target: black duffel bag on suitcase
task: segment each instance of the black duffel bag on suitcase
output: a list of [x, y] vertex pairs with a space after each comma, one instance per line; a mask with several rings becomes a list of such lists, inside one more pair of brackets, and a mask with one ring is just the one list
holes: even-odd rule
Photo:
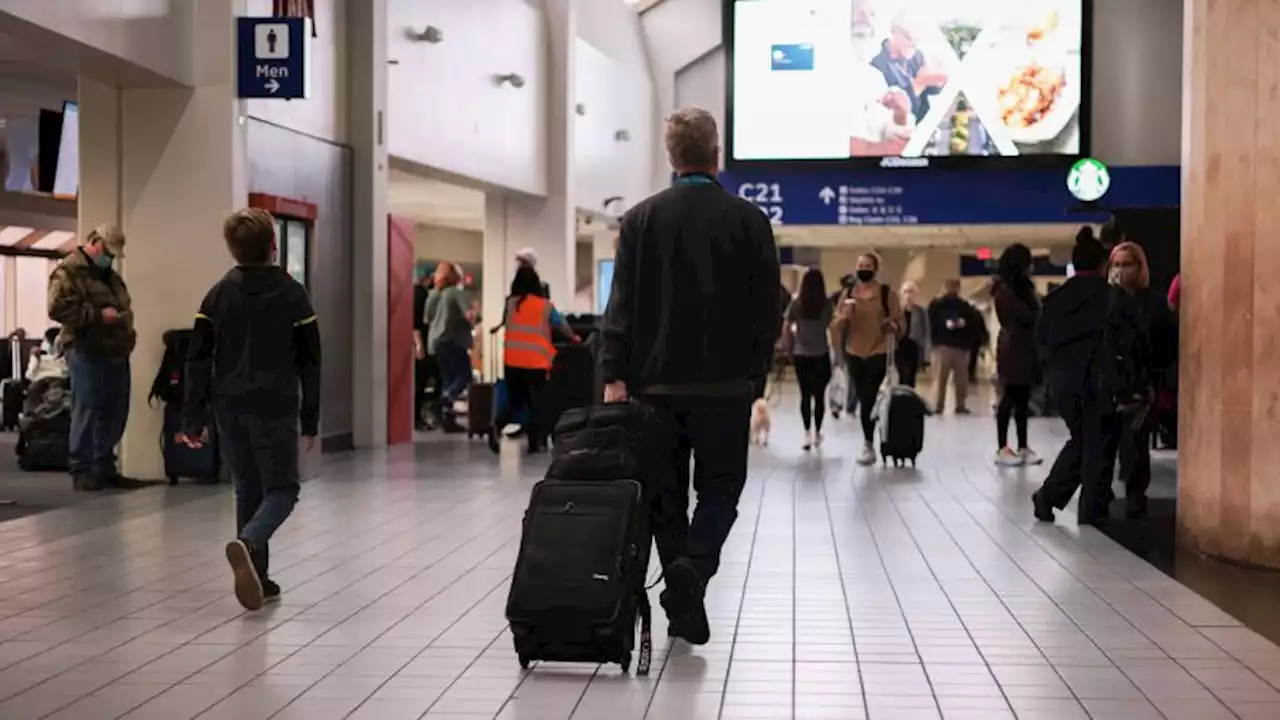
[[651, 408], [633, 402], [576, 409], [565, 413], [556, 428], [553, 461], [546, 478], [535, 485], [525, 519], [520, 549], [505, 611], [522, 668], [534, 661], [617, 663], [629, 671], [639, 625], [637, 675], [648, 675], [652, 651], [651, 612], [645, 581], [652, 541], [650, 509], [660, 467], [652, 459], [666, 456], [656, 450], [655, 416]]
[[[562, 415], [571, 410], [590, 406], [599, 400], [601, 392], [596, 389], [597, 364], [592, 345], [580, 344], [557, 344], [555, 346], [557, 352], [547, 381], [539, 391], [538, 402], [543, 428], [556, 428]], [[558, 432], [553, 441], [558, 441]]]

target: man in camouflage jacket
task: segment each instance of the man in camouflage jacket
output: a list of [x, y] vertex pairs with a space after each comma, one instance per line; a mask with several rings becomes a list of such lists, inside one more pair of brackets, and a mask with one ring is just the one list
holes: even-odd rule
[[114, 450], [121, 440], [128, 418], [131, 375], [129, 359], [136, 343], [131, 301], [125, 283], [113, 267], [114, 260], [123, 256], [125, 237], [119, 229], [105, 224], [90, 233], [82, 246], [65, 258], [51, 274], [48, 290], [49, 317], [62, 326], [59, 340], [68, 360], [72, 392], [72, 411], [69, 466], [75, 489], [89, 491], [134, 484], [119, 474]]

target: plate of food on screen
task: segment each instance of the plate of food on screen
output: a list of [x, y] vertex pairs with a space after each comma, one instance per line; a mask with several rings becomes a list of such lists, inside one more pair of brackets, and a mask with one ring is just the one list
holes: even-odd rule
[[997, 99], [1002, 122], [1014, 142], [1021, 144], [1048, 142], [1058, 136], [1074, 118], [1080, 102], [1079, 71], [1072, 73], [1069, 63], [1048, 61], [1041, 58], [1028, 58], [1016, 66], [997, 89]]
[[1009, 28], [995, 54], [1000, 60], [989, 66], [995, 86], [995, 99], [1001, 123], [1012, 141], [1021, 145], [1052, 142], [1073, 122], [1080, 104], [1081, 94], [1081, 57], [1078, 43], [1067, 42], [1056, 14], [1051, 14], [1037, 21], [1017, 28]]

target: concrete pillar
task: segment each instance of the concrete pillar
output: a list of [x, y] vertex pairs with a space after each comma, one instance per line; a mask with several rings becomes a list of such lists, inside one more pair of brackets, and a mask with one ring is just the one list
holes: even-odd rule
[[161, 414], [147, 405], [149, 389], [163, 353], [162, 332], [191, 325], [204, 294], [232, 265], [219, 233], [225, 215], [245, 204], [247, 195], [244, 131], [234, 85], [234, 17], [244, 13], [244, 0], [204, 0], [195, 6], [193, 23], [202, 30], [192, 35], [193, 88], [112, 89], [84, 79], [80, 84], [81, 184], [79, 219], [81, 237], [100, 222], [118, 222], [128, 237], [126, 256], [119, 268], [130, 290], [139, 340], [132, 362], [131, 415], [120, 450], [125, 474], [149, 479], [164, 477], [160, 450]]
[[1280, 290], [1274, 280], [1280, 273], [1280, 253], [1273, 241], [1280, 214], [1274, 198], [1280, 189], [1280, 145], [1273, 128], [1280, 102], [1280, 4], [1250, 0], [1187, 0], [1185, 4], [1182, 167], [1183, 171], [1178, 533], [1179, 541], [1197, 551], [1242, 563], [1280, 567], [1280, 442], [1280, 369], [1274, 361], [1280, 352]]
[[388, 164], [386, 140], [388, 0], [363, 0], [346, 3], [348, 42], [348, 120], [353, 156], [352, 191], [353, 240], [353, 347], [330, 350], [353, 353], [353, 440], [357, 447], [384, 447], [387, 443], [388, 329]]
[[514, 267], [514, 254], [524, 247], [531, 247], [539, 254], [538, 271], [544, 282], [550, 284], [553, 302], [566, 309], [572, 306], [576, 290], [576, 212], [573, 127], [575, 119], [573, 88], [576, 28], [574, 5], [579, 0], [546, 0], [546, 8], [551, 48], [548, 70], [548, 117], [549, 131], [547, 165], [548, 177], [546, 198], [537, 198], [492, 192], [486, 195], [484, 235], [484, 287], [482, 297], [482, 312], [487, 325], [498, 323]]

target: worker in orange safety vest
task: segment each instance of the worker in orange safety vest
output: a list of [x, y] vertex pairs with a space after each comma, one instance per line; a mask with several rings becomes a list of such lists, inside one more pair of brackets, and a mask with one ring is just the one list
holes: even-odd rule
[[521, 265], [516, 272], [506, 304], [502, 327], [506, 329], [503, 354], [506, 403], [499, 403], [499, 410], [488, 436], [489, 448], [496, 453], [500, 451], [499, 431], [525, 407], [529, 419], [526, 429], [529, 453], [543, 452], [546, 444], [546, 429], [541, 427], [537, 405], [539, 390], [548, 378], [556, 353], [553, 338], [554, 327], [577, 343], [579, 339], [550, 300], [542, 296], [543, 284], [537, 272], [529, 265]]

